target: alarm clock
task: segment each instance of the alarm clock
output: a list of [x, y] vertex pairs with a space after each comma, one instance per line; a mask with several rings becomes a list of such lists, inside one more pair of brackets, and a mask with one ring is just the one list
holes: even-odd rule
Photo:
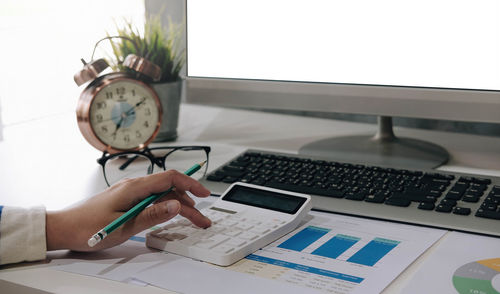
[[82, 92], [77, 105], [77, 116], [78, 126], [84, 138], [94, 147], [104, 152], [112, 153], [142, 149], [154, 140], [160, 129], [162, 114], [162, 107], [157, 94], [151, 86], [145, 82], [140, 77], [148, 77], [153, 80], [158, 80], [161, 75], [161, 68], [144, 58], [132, 54], [127, 56], [122, 64], [132, 71], [129, 72], [116, 72], [100, 75], [110, 65], [103, 59], [98, 59], [88, 63], [83, 60], [84, 68], [74, 75], [74, 79], [78, 86], [90, 82]]

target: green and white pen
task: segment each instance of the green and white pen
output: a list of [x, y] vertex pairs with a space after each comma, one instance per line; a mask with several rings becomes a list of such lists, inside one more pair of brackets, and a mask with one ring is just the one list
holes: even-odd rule
[[[91, 248], [102, 240], [109, 234], [126, 222], [136, 216], [148, 206], [155, 201], [165, 196], [175, 188], [173, 186], [165, 191], [158, 194], [153, 194], [143, 200], [135, 206], [119, 217], [95, 234], [88, 240], [88, 244]], [[199, 163], [194, 165], [183, 173], [189, 176], [193, 174], [206, 164], [206, 161]]]

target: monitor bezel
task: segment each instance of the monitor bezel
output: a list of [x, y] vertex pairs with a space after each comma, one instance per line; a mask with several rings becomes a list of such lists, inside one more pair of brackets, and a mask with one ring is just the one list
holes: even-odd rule
[[344, 84], [285, 81], [258, 80], [200, 77], [191, 77], [187, 71], [186, 82], [186, 101], [190, 103], [229, 107], [311, 111], [345, 113], [446, 120], [476, 122], [500, 123], [500, 92], [491, 90], [479, 90], [391, 86]]

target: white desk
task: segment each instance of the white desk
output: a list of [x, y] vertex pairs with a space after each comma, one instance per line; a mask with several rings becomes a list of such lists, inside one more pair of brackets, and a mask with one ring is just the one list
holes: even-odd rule
[[[3, 139], [0, 143], [0, 204], [29, 207], [38, 204], [43, 204], [50, 210], [60, 209], [93, 195], [106, 187], [102, 177], [100, 166], [95, 161], [102, 154], [89, 145], [78, 131], [75, 113], [68, 113], [33, 121], [4, 127], [3, 132]], [[306, 143], [331, 136], [375, 133], [376, 126], [357, 123], [254, 112], [188, 105], [182, 105], [180, 119], [178, 140], [169, 144], [183, 145], [190, 144], [207, 144], [213, 147], [210, 157], [209, 171], [248, 148], [295, 152]], [[500, 176], [500, 138], [469, 135], [431, 131], [396, 128], [396, 135], [419, 138], [436, 143], [446, 148], [452, 156], [451, 162], [440, 169], [444, 170]], [[67, 293], [131, 293], [139, 290], [136, 286], [51, 270], [38, 263], [33, 265], [21, 265], [6, 267], [0, 270], [0, 280], [7, 281], [52, 292]], [[385, 293], [398, 293], [426, 257], [432, 252], [431, 248], [386, 289]], [[141, 293], [166, 293], [164, 290], [149, 286], [140, 288]], [[58, 257], [62, 252], [49, 253], [49, 257]]]

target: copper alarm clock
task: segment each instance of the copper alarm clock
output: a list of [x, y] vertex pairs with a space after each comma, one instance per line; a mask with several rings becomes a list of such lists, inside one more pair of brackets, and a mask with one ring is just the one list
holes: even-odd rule
[[[78, 126], [85, 139], [93, 146], [99, 150], [110, 153], [142, 149], [152, 142], [158, 133], [160, 127], [162, 115], [162, 108], [158, 96], [152, 87], [132, 73], [114, 72], [99, 76], [108, 66], [107, 62], [102, 58], [88, 63], [84, 63], [84, 68], [73, 77], [78, 86], [90, 82], [81, 94], [77, 107], [77, 114]], [[131, 54], [124, 60], [123, 65], [135, 73], [149, 77], [153, 80], [158, 80], [162, 72], [158, 66], [141, 57]]]

